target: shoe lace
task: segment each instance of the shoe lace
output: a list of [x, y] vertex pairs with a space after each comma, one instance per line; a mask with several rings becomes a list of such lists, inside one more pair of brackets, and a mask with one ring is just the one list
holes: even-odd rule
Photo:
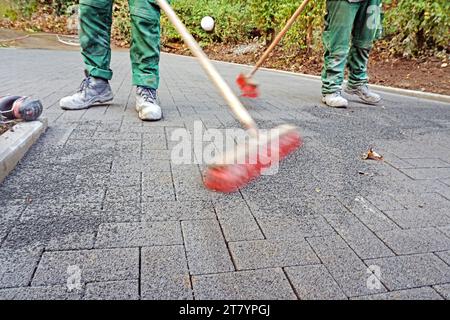
[[139, 88], [139, 94], [145, 101], [154, 103], [156, 100], [156, 90], [149, 88], [148, 88], [143, 87]]
[[91, 77], [86, 77], [81, 83], [79, 87], [78, 92], [84, 92], [88, 87], [89, 89], [89, 87], [91, 83]]

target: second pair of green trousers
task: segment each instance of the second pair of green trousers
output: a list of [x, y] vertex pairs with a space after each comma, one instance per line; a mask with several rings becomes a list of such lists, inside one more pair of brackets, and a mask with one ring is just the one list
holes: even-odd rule
[[[129, 0], [129, 6], [131, 18], [131, 26], [132, 36], [130, 54], [132, 69], [132, 77], [133, 85], [146, 87], [157, 89], [159, 85], [160, 36], [160, 9], [155, 0]], [[87, 73], [91, 76], [102, 78], [108, 80], [112, 79], [113, 73], [110, 68], [111, 54], [110, 43], [113, 5], [113, 0], [80, 0], [80, 40], [81, 50]]]
[[327, 13], [325, 19], [325, 29], [323, 35], [323, 43], [325, 52], [324, 57], [324, 66], [322, 72], [322, 94], [328, 94], [340, 91], [344, 78], [345, 67], [347, 66], [349, 72], [348, 85], [353, 88], [362, 85], [367, 84], [368, 80], [367, 69], [367, 65], [370, 51], [373, 45], [374, 40], [380, 36], [382, 27], [382, 23], [381, 0], [365, 0], [358, 2], [351, 2], [347, 0], [326, 0]]

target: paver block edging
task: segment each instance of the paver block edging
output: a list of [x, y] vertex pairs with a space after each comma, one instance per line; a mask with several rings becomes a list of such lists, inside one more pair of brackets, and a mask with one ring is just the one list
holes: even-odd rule
[[45, 118], [30, 122], [21, 122], [15, 125], [13, 130], [9, 130], [0, 136], [0, 183], [4, 180], [9, 173], [14, 169], [17, 164], [23, 157], [34, 143], [37, 141], [40, 136], [48, 128], [48, 122], [46, 118]]

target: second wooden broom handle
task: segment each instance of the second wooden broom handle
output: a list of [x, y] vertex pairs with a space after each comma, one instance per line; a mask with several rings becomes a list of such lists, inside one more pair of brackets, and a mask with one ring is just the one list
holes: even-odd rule
[[167, 2], [166, 0], [157, 0], [157, 2], [160, 7], [166, 14], [169, 19], [181, 36], [186, 44], [197, 58], [204, 69], [210, 78], [217, 87], [221, 94], [228, 104], [233, 112], [247, 130], [248, 129], [254, 134], [256, 131], [256, 124], [248, 112], [244, 107], [228, 85], [223, 79], [212, 64], [209, 59], [181, 21], [172, 8]]
[[283, 28], [265, 52], [264, 52], [262, 56], [258, 61], [253, 69], [249, 74], [248, 77], [252, 77], [265, 61], [268, 57], [269, 55], [282, 39], [287, 32], [291, 27], [302, 12], [304, 9], [308, 4], [310, 0], [304, 0], [303, 2], [293, 15], [288, 21], [284, 28]]

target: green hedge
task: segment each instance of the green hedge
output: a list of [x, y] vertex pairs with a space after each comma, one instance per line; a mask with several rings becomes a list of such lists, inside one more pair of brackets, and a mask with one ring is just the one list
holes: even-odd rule
[[[236, 43], [251, 41], [257, 37], [263, 41], [269, 41], [273, 36], [285, 23], [295, 10], [302, 0], [172, 0], [174, 7], [196, 38], [204, 44], [213, 42]], [[384, 0], [385, 16], [384, 22], [385, 38], [392, 53], [412, 56], [420, 54], [426, 51], [440, 51], [449, 50], [450, 28], [450, 0]], [[304, 13], [284, 39], [284, 46], [301, 49], [320, 50], [321, 46], [320, 38], [325, 10], [325, 0], [311, 0]], [[33, 12], [44, 9], [58, 14], [64, 14], [68, 6], [78, 1], [50, 0], [17, 0], [8, 2], [16, 4], [15, 10], [8, 9], [10, 20], [22, 16], [30, 18]], [[116, 0], [114, 12], [116, 18], [114, 22], [113, 37], [125, 45], [129, 42], [130, 27], [127, 0]], [[180, 41], [180, 37], [163, 15], [162, 22], [162, 29], [163, 41], [167, 42]], [[216, 28], [214, 34], [209, 34], [203, 31], [200, 26], [200, 19], [206, 15], [214, 16], [216, 23]], [[1, 7], [8, 0], [0, 0], [0, 11], [6, 12]]]

